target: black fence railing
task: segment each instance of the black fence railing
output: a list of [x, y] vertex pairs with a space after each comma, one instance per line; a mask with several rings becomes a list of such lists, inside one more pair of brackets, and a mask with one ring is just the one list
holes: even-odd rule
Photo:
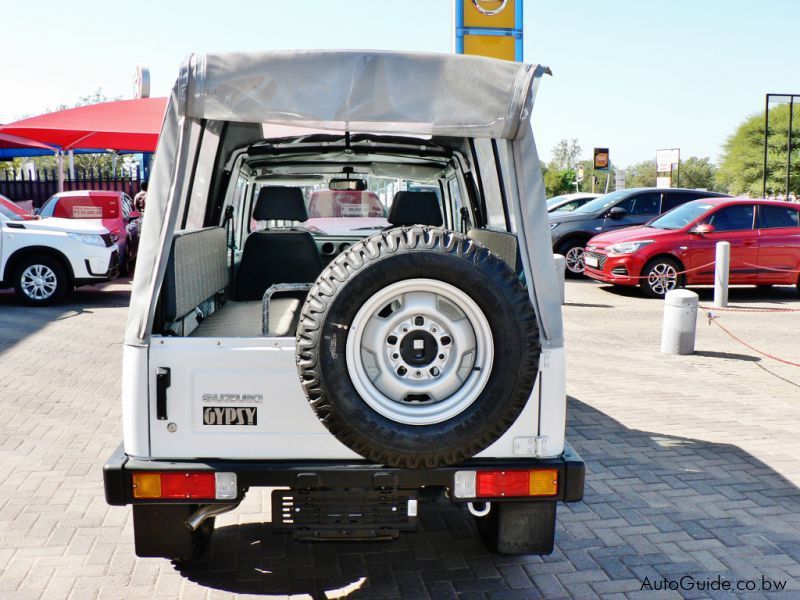
[[[20, 203], [32, 202], [34, 208], [41, 208], [45, 201], [58, 191], [58, 175], [56, 169], [39, 169], [34, 172], [18, 169], [0, 170], [0, 194]], [[139, 168], [129, 171], [115, 173], [110, 170], [75, 168], [75, 178], [69, 172], [65, 172], [64, 177], [63, 191], [90, 190], [101, 190], [122, 191], [132, 196], [140, 190], [143, 174]]]

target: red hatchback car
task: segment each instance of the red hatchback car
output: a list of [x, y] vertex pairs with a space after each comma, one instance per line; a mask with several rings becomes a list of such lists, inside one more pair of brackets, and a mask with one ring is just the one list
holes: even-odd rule
[[731, 246], [729, 284], [768, 286], [778, 284], [800, 286], [800, 205], [777, 201], [745, 199], [709, 198], [688, 202], [640, 227], [633, 227], [602, 234], [592, 238], [586, 246], [585, 263], [587, 276], [602, 282], [627, 286], [641, 285], [643, 291], [650, 297], [662, 297], [671, 289], [688, 285], [711, 285], [714, 280], [715, 244], [720, 241], [729, 241]]

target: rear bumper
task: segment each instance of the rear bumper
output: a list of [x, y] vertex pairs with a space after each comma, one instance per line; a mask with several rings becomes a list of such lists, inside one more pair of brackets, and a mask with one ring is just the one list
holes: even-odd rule
[[[371, 489], [413, 490], [428, 486], [442, 486], [452, 489], [456, 471], [472, 470], [559, 469], [557, 496], [516, 498], [507, 500], [575, 502], [582, 499], [585, 479], [585, 463], [569, 444], [565, 444], [565, 451], [560, 457], [545, 459], [474, 459], [461, 464], [443, 468], [415, 470], [388, 468], [368, 463], [337, 461], [252, 461], [232, 460], [152, 461], [130, 458], [125, 453], [121, 444], [104, 465], [104, 483], [106, 500], [109, 505], [186, 503], [186, 500], [139, 500], [132, 497], [131, 477], [134, 472], [151, 471], [232, 472], [237, 476], [237, 501], [241, 500], [250, 487], [285, 487], [304, 490]], [[202, 500], [204, 504], [232, 502], [230, 500]], [[471, 498], [457, 498], [456, 502], [468, 502]]]

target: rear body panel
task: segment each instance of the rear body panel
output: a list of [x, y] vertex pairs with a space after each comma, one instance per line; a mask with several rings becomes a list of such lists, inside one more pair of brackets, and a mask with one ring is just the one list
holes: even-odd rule
[[[161, 459], [188, 459], [213, 457], [223, 459], [363, 459], [332, 436], [313, 411], [304, 393], [297, 373], [294, 338], [154, 338], [150, 350], [150, 366], [147, 370], [149, 406], [150, 449], [146, 451], [144, 439], [126, 435], [126, 449], [130, 454]], [[543, 351], [536, 384], [526, 407], [509, 431], [477, 457], [525, 457], [530, 439], [540, 437], [540, 456], [560, 455], [563, 444], [564, 359], [562, 349]], [[169, 368], [170, 384], [166, 391], [166, 415], [159, 415], [157, 372]], [[132, 420], [146, 418], [136, 407], [142, 402], [132, 397], [125, 403]], [[543, 418], [539, 423], [541, 401]]]

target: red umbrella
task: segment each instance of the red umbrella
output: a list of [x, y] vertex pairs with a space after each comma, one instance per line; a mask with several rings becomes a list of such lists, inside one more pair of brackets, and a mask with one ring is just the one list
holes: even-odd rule
[[0, 134], [16, 136], [51, 146], [57, 146], [64, 151], [84, 148], [151, 152], [155, 151], [167, 103], [167, 98], [145, 98], [101, 103], [49, 113], [0, 126]]
[[8, 134], [0, 133], [0, 149], [40, 149], [54, 152], [59, 149], [39, 142]]

